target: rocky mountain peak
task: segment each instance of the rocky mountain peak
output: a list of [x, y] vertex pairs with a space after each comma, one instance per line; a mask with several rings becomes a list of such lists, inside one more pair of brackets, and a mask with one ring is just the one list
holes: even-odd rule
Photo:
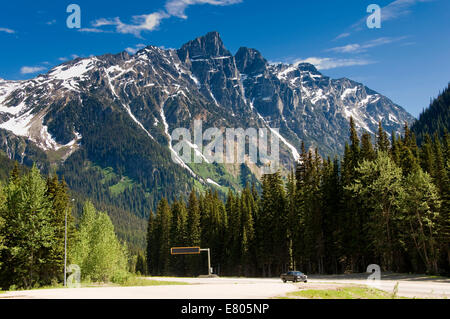
[[210, 32], [205, 35], [197, 38], [194, 40], [190, 41], [184, 45], [182, 47], [178, 52], [179, 57], [182, 61], [186, 61], [187, 58], [196, 60], [201, 59], [205, 59], [217, 57], [228, 57], [232, 55], [226, 48], [218, 32]]
[[308, 63], [298, 63], [297, 66], [298, 69], [302, 71], [305, 71], [310, 72], [314, 74], [318, 74], [319, 72], [316, 67], [312, 64]]
[[250, 75], [263, 73], [267, 66], [267, 61], [258, 50], [253, 49], [244, 47], [241, 47], [238, 51], [235, 56], [237, 66], [240, 72], [244, 74]]

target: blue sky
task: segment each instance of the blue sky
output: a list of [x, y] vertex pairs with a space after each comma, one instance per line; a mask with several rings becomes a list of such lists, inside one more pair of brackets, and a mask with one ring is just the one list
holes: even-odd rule
[[[310, 61], [317, 65], [323, 74], [336, 78], [345, 77], [358, 81], [387, 96], [415, 116], [450, 82], [450, 36], [450, 1], [446, 0], [279, 0], [275, 1], [255, 0], [186, 0], [108, 1], [102, 0], [90, 1], [82, 0], [60, 1], [49, 0], [37, 1], [14, 0], [2, 3], [0, 14], [0, 78], [16, 80], [31, 78], [69, 59], [107, 53], [117, 53], [126, 49], [131, 52], [144, 45], [154, 45], [169, 48], [178, 48], [184, 43], [210, 31], [219, 31], [228, 49], [235, 53], [240, 46], [256, 48], [271, 62], [283, 62]], [[369, 29], [366, 24], [367, 6], [374, 3], [381, 7], [381, 29]], [[73, 2], [81, 7], [81, 29], [69, 29], [66, 24], [67, 14], [66, 9]]]

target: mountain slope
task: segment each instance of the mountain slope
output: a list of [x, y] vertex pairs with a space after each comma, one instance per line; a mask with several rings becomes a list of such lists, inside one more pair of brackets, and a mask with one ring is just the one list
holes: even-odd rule
[[[200, 164], [185, 163], [174, 151], [171, 133], [175, 128], [188, 128], [192, 133], [194, 120], [202, 120], [204, 130], [211, 127], [226, 128], [265, 128], [277, 134], [273, 129], [279, 127], [281, 169], [290, 169], [298, 157], [301, 141], [305, 142], [307, 148], [318, 147], [322, 155], [341, 154], [348, 134], [350, 115], [354, 118], [360, 131], [376, 132], [379, 120], [388, 132], [400, 132], [404, 122], [413, 122], [413, 117], [389, 99], [359, 83], [346, 79], [333, 80], [321, 74], [312, 64], [269, 64], [257, 50], [243, 47], [234, 55], [228, 50], [216, 31], [184, 44], [179, 50], [167, 50], [149, 45], [132, 56], [125, 52], [74, 60], [55, 67], [47, 73], [25, 81], [0, 81], [0, 146], [8, 156], [28, 165], [36, 161], [45, 172], [54, 170], [64, 175], [70, 187], [80, 194], [133, 213], [140, 218], [146, 218], [161, 197], [172, 198], [185, 195], [193, 188], [201, 190], [211, 186], [224, 194], [228, 189], [239, 190], [249, 181], [254, 181], [261, 176], [261, 163], [220, 164], [204, 162]], [[201, 149], [191, 143], [192, 153], [202, 157]]]
[[435, 99], [433, 101], [428, 108], [421, 113], [418, 120], [414, 124], [411, 129], [415, 133], [418, 140], [419, 144], [423, 141], [424, 135], [428, 133], [432, 137], [436, 131], [439, 137], [443, 137], [445, 130], [450, 130], [450, 83], [445, 90]]

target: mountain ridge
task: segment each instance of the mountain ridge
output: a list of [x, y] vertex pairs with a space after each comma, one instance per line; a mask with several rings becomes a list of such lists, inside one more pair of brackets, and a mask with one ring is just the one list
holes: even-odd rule
[[[257, 49], [242, 47], [233, 55], [225, 46], [218, 32], [211, 32], [186, 43], [177, 50], [148, 46], [131, 55], [126, 52], [77, 59], [63, 63], [32, 79], [21, 81], [0, 80], [0, 148], [11, 158], [24, 163], [38, 162], [43, 170], [54, 170], [67, 177], [68, 184], [75, 191], [115, 203], [144, 219], [162, 197], [173, 198], [186, 195], [191, 188], [202, 190], [211, 187], [224, 194], [229, 190], [240, 191], [246, 182], [255, 181], [261, 177], [261, 163], [218, 164], [205, 162], [201, 164], [186, 163], [175, 154], [171, 133], [175, 128], [187, 128], [192, 132], [194, 120], [203, 120], [203, 128], [266, 128], [274, 133], [274, 128], [279, 128], [281, 169], [287, 171], [293, 167], [303, 141], [308, 149], [317, 147], [323, 156], [341, 154], [348, 136], [349, 118], [353, 117], [360, 133], [367, 131], [375, 134], [380, 120], [386, 132], [400, 132], [405, 122], [411, 122], [415, 119], [402, 108], [384, 96], [350, 79], [332, 79], [322, 74], [311, 64], [270, 64]], [[192, 152], [200, 156], [202, 151], [192, 144]], [[113, 181], [107, 178], [110, 167], [115, 175]]]

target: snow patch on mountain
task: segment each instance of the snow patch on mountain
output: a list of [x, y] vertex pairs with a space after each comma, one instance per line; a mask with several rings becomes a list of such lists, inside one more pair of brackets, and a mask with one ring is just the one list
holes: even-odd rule
[[49, 76], [55, 79], [59, 80], [63, 80], [63, 81], [75, 78], [80, 78], [87, 72], [95, 67], [96, 58], [90, 58], [88, 59], [84, 59], [80, 61], [72, 66], [62, 65], [54, 68], [49, 74]]
[[275, 129], [271, 128], [269, 124], [260, 113], [257, 112], [258, 117], [265, 123], [272, 133], [276, 135], [291, 151], [293, 157], [295, 161], [299, 161], [300, 157], [300, 155], [295, 147], [291, 144], [278, 132]]
[[197, 176], [181, 158], [173, 148], [172, 143], [172, 137], [169, 132], [169, 125], [166, 119], [165, 113], [164, 110], [164, 106], [165, 102], [161, 107], [160, 113], [164, 128], [165, 133], [168, 139], [168, 146], [173, 156], [172, 157], [175, 161], [178, 164], [187, 170], [193, 177], [197, 177]]
[[1, 124], [0, 123], [0, 128], [5, 129], [12, 132], [13, 133], [18, 136], [28, 137], [28, 130], [31, 122], [34, 117], [33, 113], [32, 115], [32, 110], [29, 110], [29, 111], [22, 115], [18, 117], [14, 117], [5, 122]]
[[213, 180], [209, 178], [205, 181], [207, 181], [207, 183], [220, 187], [222, 186], [220, 185], [216, 182]]
[[341, 100], [345, 100], [349, 95], [353, 95], [353, 97], [356, 93], [358, 89], [358, 87], [353, 87], [355, 88], [350, 88], [344, 89], [346, 90], [342, 93], [341, 98]]

